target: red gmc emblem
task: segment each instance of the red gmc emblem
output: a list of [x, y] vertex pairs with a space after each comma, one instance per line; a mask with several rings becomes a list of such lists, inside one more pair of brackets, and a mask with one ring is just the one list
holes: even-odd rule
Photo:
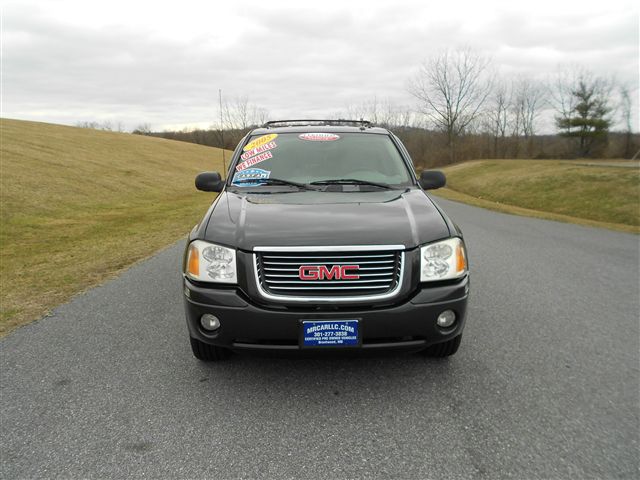
[[299, 278], [302, 280], [356, 280], [360, 278], [357, 273], [349, 273], [352, 272], [357, 272], [359, 269], [359, 265], [334, 265], [329, 268], [324, 265], [302, 265], [299, 269]]

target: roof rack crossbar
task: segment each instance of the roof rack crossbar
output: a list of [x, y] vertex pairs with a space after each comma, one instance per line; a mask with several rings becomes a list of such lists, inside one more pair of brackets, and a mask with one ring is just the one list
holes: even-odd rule
[[289, 125], [293, 124], [304, 125], [316, 125], [320, 126], [324, 125], [329, 126], [343, 125], [347, 124], [368, 127], [372, 126], [372, 122], [365, 120], [333, 119], [294, 119], [290, 120], [280, 120], [268, 121], [263, 124], [264, 129], [280, 125]]

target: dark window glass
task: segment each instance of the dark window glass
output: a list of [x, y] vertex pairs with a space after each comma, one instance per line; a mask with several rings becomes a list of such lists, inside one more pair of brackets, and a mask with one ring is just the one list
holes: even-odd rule
[[[388, 135], [358, 133], [291, 133], [263, 135], [251, 137], [243, 152], [244, 158], [239, 159], [233, 171], [233, 181], [255, 177], [257, 183], [262, 178], [276, 178], [301, 183], [308, 183], [316, 181], [340, 179], [352, 179], [403, 186], [411, 185], [411, 178], [408, 170], [394, 143]], [[238, 187], [244, 185], [237, 182]]]

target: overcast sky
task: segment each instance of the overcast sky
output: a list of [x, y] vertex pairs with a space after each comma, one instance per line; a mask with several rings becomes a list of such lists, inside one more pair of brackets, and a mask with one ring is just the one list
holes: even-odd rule
[[228, 98], [248, 94], [251, 103], [267, 109], [271, 118], [326, 116], [376, 96], [400, 105], [416, 105], [405, 86], [423, 60], [447, 47], [469, 46], [492, 58], [496, 68], [504, 75], [521, 74], [545, 80], [563, 64], [578, 63], [601, 75], [612, 75], [632, 88], [635, 108], [634, 129], [638, 130], [639, 12], [637, 1], [612, 0], [596, 1], [538, 0], [530, 2], [488, 0], [478, 1], [357, 1], [347, 0], [314, 2], [250, 1], [200, 2], [185, 0], [179, 2], [12, 0], [4, 1], [2, 20], [2, 116], [74, 125], [80, 121], [120, 121], [129, 129], [146, 122], [156, 129], [207, 126], [216, 123], [218, 88]]

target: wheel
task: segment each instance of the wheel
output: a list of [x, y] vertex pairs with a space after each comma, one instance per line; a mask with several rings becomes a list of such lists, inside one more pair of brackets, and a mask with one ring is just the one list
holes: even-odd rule
[[217, 361], [225, 359], [231, 356], [231, 351], [227, 349], [204, 343], [190, 336], [190, 341], [193, 354], [197, 359], [204, 361]]
[[439, 358], [447, 357], [453, 355], [457, 352], [461, 342], [462, 334], [460, 334], [452, 339], [445, 342], [440, 343], [432, 345], [427, 348], [421, 352], [424, 356]]

